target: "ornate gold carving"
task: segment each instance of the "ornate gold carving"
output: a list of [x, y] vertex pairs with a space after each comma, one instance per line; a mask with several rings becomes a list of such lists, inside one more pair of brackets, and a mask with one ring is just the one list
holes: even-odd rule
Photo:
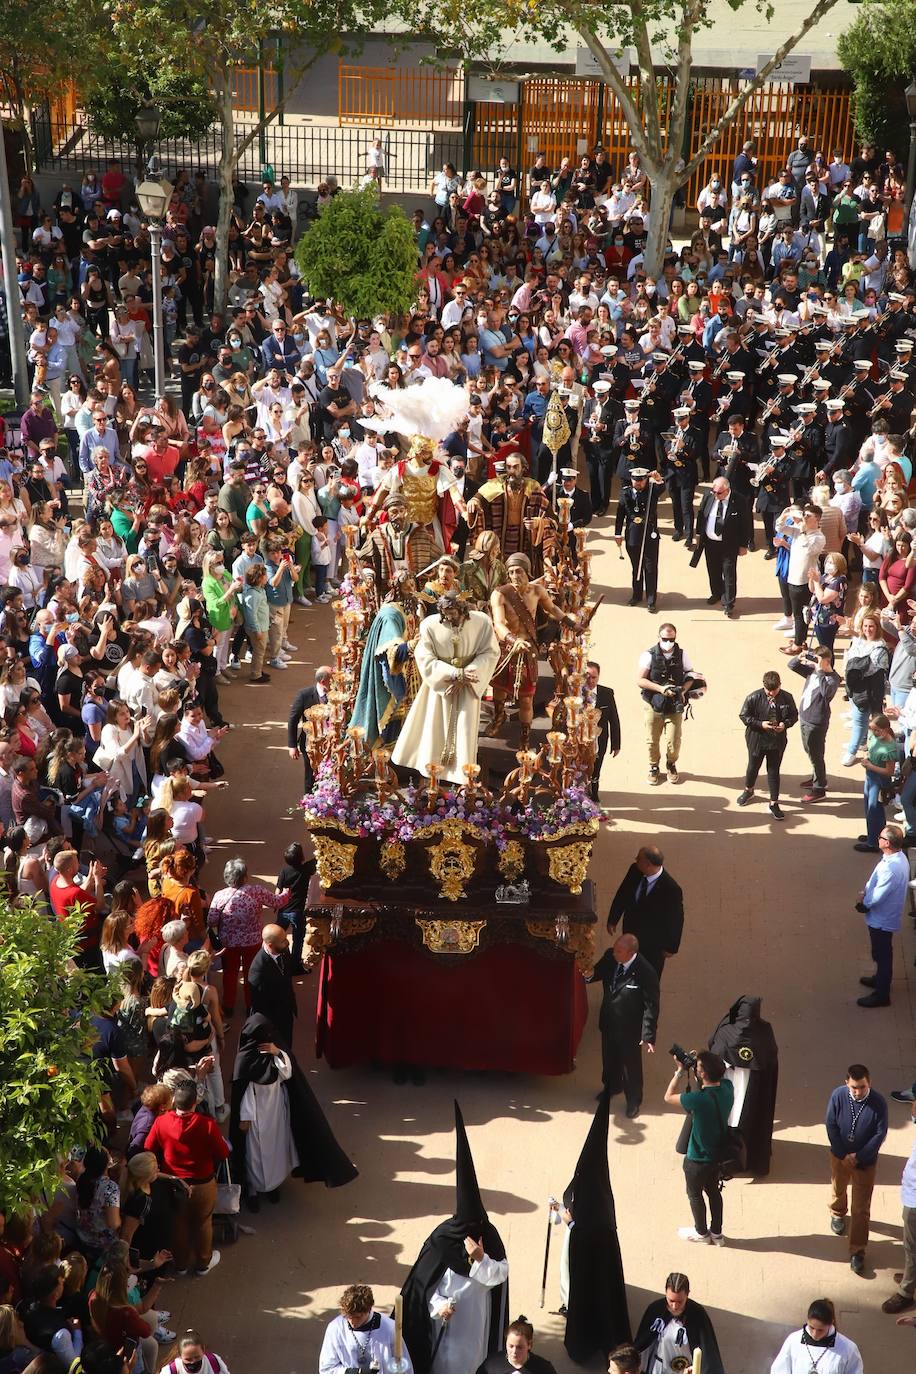
[[343, 909], [338, 907], [332, 917], [317, 917], [309, 916], [304, 946], [305, 950], [304, 962], [311, 966], [315, 966], [326, 952], [331, 951], [346, 939], [367, 933], [373, 929], [377, 921], [377, 917], [373, 915], [356, 915], [340, 914]]
[[304, 944], [304, 961], [309, 967], [313, 967], [320, 963], [321, 957], [331, 945], [330, 928], [330, 919], [309, 917]]
[[356, 846], [339, 842], [323, 834], [313, 833], [313, 840], [315, 851], [318, 876], [323, 889], [327, 890], [335, 884], [346, 881], [353, 875], [356, 856]]
[[592, 841], [588, 840], [561, 846], [547, 846], [548, 870], [551, 879], [567, 888], [575, 895], [580, 895], [587, 872], [592, 852]]
[[525, 863], [525, 852], [521, 842], [511, 839], [500, 853], [498, 861], [499, 872], [509, 883], [513, 882], [523, 874]]
[[389, 881], [394, 882], [404, 871], [406, 864], [406, 853], [403, 843], [398, 840], [393, 840], [383, 844], [380, 850], [379, 861], [381, 870]]
[[531, 936], [556, 944], [561, 949], [574, 957], [580, 972], [586, 977], [591, 974], [595, 960], [594, 955], [594, 927], [590, 924], [570, 922], [566, 938], [561, 941], [558, 937], [557, 921], [554, 919], [525, 921], [526, 929]]
[[432, 874], [440, 883], [440, 899], [456, 901], [466, 896], [464, 885], [474, 872], [477, 853], [477, 846], [466, 841], [463, 836], [471, 830], [458, 820], [446, 820], [429, 826], [425, 833], [440, 834], [441, 838], [438, 844], [431, 846], [429, 850], [429, 866]]
[[484, 920], [463, 921], [421, 920], [417, 919], [417, 924], [421, 932], [424, 945], [434, 953], [471, 954], [478, 946], [481, 932], [488, 923]]

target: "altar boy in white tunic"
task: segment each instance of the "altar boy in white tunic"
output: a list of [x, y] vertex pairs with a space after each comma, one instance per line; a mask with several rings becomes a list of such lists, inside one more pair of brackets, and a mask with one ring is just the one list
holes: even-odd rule
[[456, 1140], [457, 1205], [455, 1215], [439, 1225], [425, 1242], [403, 1288], [405, 1337], [416, 1374], [472, 1374], [488, 1356], [501, 1348], [508, 1305], [508, 1266], [502, 1241], [484, 1209], [460, 1109], [455, 1102]]
[[771, 1366], [770, 1374], [813, 1374], [814, 1369], [819, 1374], [863, 1374], [863, 1362], [858, 1347], [849, 1339], [836, 1330], [834, 1303], [827, 1299], [820, 1299], [811, 1303], [808, 1310], [806, 1325], [789, 1335]]
[[[340, 1315], [333, 1319], [326, 1328], [319, 1360], [319, 1374], [345, 1374], [354, 1369], [366, 1374], [374, 1367], [384, 1374], [395, 1366], [395, 1324], [392, 1318], [374, 1310], [374, 1295], [371, 1288], [363, 1284], [355, 1284], [345, 1289], [339, 1300]], [[400, 1356], [406, 1367], [399, 1369], [398, 1374], [413, 1374], [409, 1353], [405, 1343]]]

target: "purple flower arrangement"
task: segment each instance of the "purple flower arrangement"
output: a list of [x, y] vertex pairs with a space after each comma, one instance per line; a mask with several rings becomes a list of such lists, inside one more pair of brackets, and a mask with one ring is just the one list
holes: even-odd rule
[[456, 820], [481, 832], [481, 839], [502, 849], [516, 836], [545, 841], [569, 827], [602, 820], [605, 814], [582, 787], [573, 787], [547, 801], [541, 796], [533, 797], [524, 805], [510, 798], [497, 801], [487, 794], [479, 795], [454, 788], [439, 791], [432, 799], [425, 788], [409, 786], [401, 796], [388, 796], [382, 801], [373, 793], [343, 793], [330, 768], [322, 764], [314, 791], [301, 799], [300, 807], [308, 823], [342, 825], [364, 838], [373, 838], [382, 843], [394, 840], [407, 842], [421, 836], [424, 830], [441, 821]]

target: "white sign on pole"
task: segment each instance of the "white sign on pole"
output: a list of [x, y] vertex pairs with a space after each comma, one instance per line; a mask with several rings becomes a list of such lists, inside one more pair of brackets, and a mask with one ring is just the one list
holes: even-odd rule
[[[810, 55], [791, 53], [785, 57], [782, 63], [766, 76], [766, 81], [776, 83], [806, 84], [810, 83], [812, 60]], [[771, 60], [772, 54], [757, 55], [756, 75], [760, 72], [767, 62]]]
[[469, 74], [467, 85], [467, 97], [469, 101], [514, 105], [519, 103], [520, 83], [511, 81], [491, 81]]
[[[596, 59], [589, 48], [579, 45], [576, 50], [576, 60], [575, 71], [577, 76], [594, 77], [602, 77], [603, 73]], [[633, 49], [627, 49], [617, 52], [607, 49], [608, 57], [621, 75], [625, 78], [629, 76], [631, 62], [636, 59]]]

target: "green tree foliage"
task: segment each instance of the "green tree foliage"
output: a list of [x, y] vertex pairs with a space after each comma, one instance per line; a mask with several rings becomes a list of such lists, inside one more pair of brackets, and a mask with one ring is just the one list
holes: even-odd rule
[[406, 313], [416, 293], [417, 251], [414, 229], [399, 206], [382, 211], [376, 189], [370, 185], [364, 189], [337, 193], [296, 247], [296, 258], [303, 280], [315, 297], [333, 297], [353, 318], [371, 318], [380, 313]]
[[135, 143], [139, 140], [135, 117], [142, 106], [152, 104], [160, 110], [160, 138], [198, 140], [206, 134], [216, 120], [216, 107], [207, 82], [200, 77], [165, 66], [143, 75], [126, 71], [116, 63], [111, 63], [95, 82], [85, 104], [93, 130], [103, 138], [124, 139]]
[[903, 91], [916, 74], [916, 10], [912, 0], [866, 0], [852, 25], [839, 36], [837, 49], [841, 62], [853, 79], [855, 90], [855, 122], [859, 136], [875, 143], [879, 151], [892, 147], [905, 164], [908, 146], [908, 122]]
[[103, 1086], [89, 1050], [98, 1037], [89, 1019], [112, 1000], [106, 980], [97, 974], [79, 970], [70, 964], [76, 945], [80, 919], [75, 915], [65, 923], [52, 920], [34, 903], [12, 906], [0, 897], [0, 1188], [0, 1211], [15, 1212], [44, 1194], [52, 1197], [57, 1187], [59, 1163], [74, 1145], [90, 1143], [96, 1136], [98, 1107]]
[[[539, 39], [562, 51], [567, 48], [571, 33], [591, 52], [602, 78], [615, 95], [652, 188], [651, 214], [645, 257], [646, 270], [656, 276], [661, 269], [671, 208], [676, 191], [687, 182], [769, 74], [838, 0], [809, 0], [795, 32], [785, 39], [759, 73], [735, 96], [717, 123], [709, 129], [697, 151], [686, 166], [682, 157], [688, 117], [694, 37], [716, 22], [705, 0], [620, 0], [600, 5], [591, 0], [391, 0], [417, 35], [476, 60], [498, 75], [507, 40], [518, 37]], [[640, 85], [636, 99], [615, 64], [614, 57], [632, 47]], [[726, 0], [733, 11], [752, 10], [769, 20], [775, 8], [769, 0]], [[659, 112], [664, 108], [661, 83], [669, 79], [674, 87], [666, 126]]]
[[[354, 51], [360, 39], [384, 13], [384, 0], [275, 0], [266, 8], [254, 3], [224, 5], [220, 0], [109, 0], [110, 14], [104, 49], [107, 59], [117, 61], [136, 82], [144, 73], [166, 69], [206, 82], [214, 97], [221, 140], [221, 154], [217, 177], [221, 203], [216, 221], [215, 309], [224, 310], [228, 291], [228, 248], [233, 178], [242, 157], [264, 127], [276, 118], [311, 66], [327, 51]], [[269, 39], [276, 48], [277, 60], [284, 73], [284, 97], [262, 118], [236, 129], [232, 84], [238, 69], [257, 65], [260, 44]], [[291, 49], [295, 55], [290, 61], [283, 54]]]

